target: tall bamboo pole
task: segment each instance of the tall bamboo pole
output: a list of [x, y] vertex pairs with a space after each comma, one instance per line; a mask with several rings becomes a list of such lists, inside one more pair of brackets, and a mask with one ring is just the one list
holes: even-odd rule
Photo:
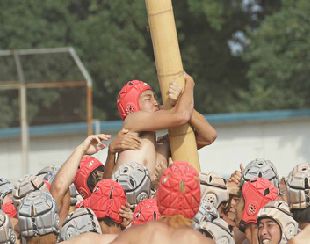
[[[172, 5], [171, 0], [145, 0], [148, 14], [148, 20], [153, 46], [157, 73], [164, 105], [166, 108], [170, 106], [168, 100], [168, 96], [167, 94], [170, 82], [175, 81], [184, 87], [184, 72], [179, 47], [177, 38], [177, 34]], [[193, 131], [189, 124], [169, 130], [170, 146], [173, 160], [189, 161], [199, 172], [200, 168], [197, 147]]]

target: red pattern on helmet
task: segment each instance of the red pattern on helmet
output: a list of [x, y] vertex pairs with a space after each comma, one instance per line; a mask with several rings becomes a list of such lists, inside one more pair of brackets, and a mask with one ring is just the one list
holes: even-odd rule
[[258, 180], [252, 181], [246, 181], [242, 187], [242, 193], [245, 203], [243, 212], [242, 216], [242, 220], [246, 223], [257, 223], [257, 215], [259, 210], [265, 206], [268, 202], [276, 200], [278, 198], [279, 194], [278, 188], [273, 185], [272, 182], [267, 179], [261, 178], [256, 179]]
[[139, 98], [142, 92], [146, 91], [147, 90], [152, 90], [151, 86], [144, 82], [139, 80], [131, 80], [133, 81], [128, 81], [126, 85], [125, 84], [118, 94], [117, 105], [120, 116], [122, 120], [125, 120], [126, 116], [130, 113], [136, 112], [140, 110], [139, 102]]
[[9, 201], [3, 204], [2, 207], [3, 212], [9, 216], [9, 217], [16, 218], [17, 216], [17, 210], [15, 206], [14, 205], [12, 200], [9, 200]]
[[200, 188], [199, 177], [198, 173], [189, 163], [185, 162], [174, 162], [170, 167], [165, 170], [160, 180], [156, 195], [157, 199], [157, 203], [159, 211], [163, 216], [182, 215], [188, 218], [193, 218], [199, 210], [200, 196]]
[[158, 211], [157, 203], [156, 199], [146, 199], [142, 201], [138, 203], [138, 204], [135, 208], [133, 215], [133, 219], [132, 224], [143, 224], [148, 222], [153, 221], [159, 220], [160, 216], [159, 209]]
[[82, 195], [84, 199], [90, 196], [91, 192], [87, 184], [87, 181], [92, 171], [93, 171], [100, 166], [103, 165], [99, 160], [94, 157], [88, 156], [83, 156], [83, 157], [80, 163], [79, 169], [77, 170], [74, 183], [78, 192]]
[[125, 206], [126, 202], [126, 196], [124, 191], [120, 184], [115, 181], [111, 179], [105, 179], [98, 182], [92, 194], [80, 204], [78, 206], [92, 209], [96, 215], [98, 219], [106, 217], [110, 217], [115, 223], [122, 223], [123, 218], [119, 215], [119, 211], [121, 206]]

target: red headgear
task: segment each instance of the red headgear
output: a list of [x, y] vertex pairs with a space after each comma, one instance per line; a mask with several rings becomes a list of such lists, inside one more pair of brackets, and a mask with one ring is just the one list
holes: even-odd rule
[[187, 218], [193, 218], [196, 214], [198, 212], [200, 200], [200, 185], [198, 172], [189, 164], [185, 162], [174, 162], [170, 167], [165, 170], [160, 180], [156, 195], [158, 208], [161, 215], [167, 216], [178, 215], [182, 215]]
[[143, 224], [152, 221], [157, 220], [160, 218], [160, 214], [158, 210], [157, 203], [155, 199], [146, 199], [142, 201], [138, 203], [138, 204], [135, 208], [133, 215], [133, 219], [132, 224]]
[[244, 200], [244, 208], [242, 217], [242, 221], [246, 223], [257, 223], [257, 217], [258, 211], [262, 208], [269, 202], [278, 199], [278, 188], [274, 186], [272, 182], [267, 179], [259, 178], [255, 181], [246, 181], [242, 187], [242, 193]]
[[17, 210], [15, 206], [14, 205], [12, 200], [11, 200], [7, 202], [2, 205], [2, 209], [4, 213], [8, 215], [9, 217], [16, 218], [17, 216]]
[[91, 208], [95, 213], [98, 219], [100, 218], [109, 217], [116, 223], [122, 223], [122, 217], [120, 217], [119, 212], [121, 206], [125, 206], [126, 202], [126, 196], [124, 191], [120, 184], [115, 181], [111, 179], [105, 179], [98, 182], [92, 193], [89, 198], [85, 199], [79, 206], [80, 207]]
[[152, 90], [151, 86], [144, 82], [139, 80], [133, 80], [128, 82], [127, 83], [127, 84], [123, 86], [119, 93], [117, 101], [117, 105], [120, 116], [122, 120], [125, 120], [126, 116], [130, 113], [136, 112], [140, 110], [139, 103], [139, 98], [142, 92], [143, 92], [147, 90]]
[[81, 161], [78, 170], [77, 170], [74, 183], [78, 192], [82, 195], [84, 199], [88, 197], [91, 193], [91, 192], [87, 184], [87, 181], [92, 171], [103, 165], [99, 160], [94, 157], [88, 156], [84, 156]]

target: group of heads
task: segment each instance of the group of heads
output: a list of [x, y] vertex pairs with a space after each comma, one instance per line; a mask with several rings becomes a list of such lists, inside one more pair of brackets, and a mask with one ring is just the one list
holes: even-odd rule
[[[259, 243], [285, 243], [297, 234], [298, 224], [309, 224], [310, 199], [309, 194], [310, 164], [296, 165], [286, 179], [285, 202], [279, 194], [279, 179], [276, 169], [270, 161], [261, 159], [252, 161], [243, 171], [240, 190], [236, 189], [230, 190], [226, 180], [212, 173], [198, 173], [186, 162], [176, 162], [164, 171], [155, 194], [151, 187], [151, 183], [147, 168], [140, 164], [134, 162], [122, 165], [115, 172], [112, 179], [102, 179], [103, 164], [94, 157], [85, 156], [80, 163], [74, 183], [78, 193], [84, 197], [77, 205], [77, 209], [71, 213], [61, 226], [59, 221], [57, 205], [48, 191], [50, 185], [58, 169], [50, 168], [43, 170], [34, 176], [27, 176], [12, 186], [8, 180], [1, 179], [0, 183], [1, 201], [0, 224], [1, 238], [9, 240], [13, 244], [17, 238], [11, 223], [14, 218], [18, 220], [18, 232], [22, 241], [30, 243], [37, 238], [44, 239], [46, 243], [66, 240], [85, 232], [108, 233], [112, 229], [116, 232], [121, 231], [123, 219], [120, 214], [120, 207], [128, 205], [133, 211], [132, 225], [142, 224], [159, 219], [164, 222], [172, 216], [182, 216], [186, 226], [199, 230], [204, 235], [210, 237], [220, 243], [234, 243], [232, 227], [220, 217], [229, 207], [232, 197], [240, 197], [242, 204], [238, 226], [244, 232], [249, 224], [255, 224], [257, 228], [257, 236]], [[70, 201], [75, 205], [77, 192], [73, 188]]]

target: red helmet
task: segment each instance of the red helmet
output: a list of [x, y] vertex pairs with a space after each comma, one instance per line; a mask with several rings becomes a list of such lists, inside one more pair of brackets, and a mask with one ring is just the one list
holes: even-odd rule
[[142, 201], [138, 203], [139, 204], [135, 207], [133, 215], [133, 219], [132, 224], [143, 224], [152, 221], [157, 220], [160, 218], [160, 214], [158, 210], [157, 203], [155, 199], [146, 199]]
[[4, 213], [8, 215], [8, 216], [13, 218], [17, 218], [17, 210], [15, 206], [14, 205], [12, 200], [11, 200], [7, 202], [2, 205], [2, 209]]
[[94, 189], [92, 194], [80, 204], [78, 206], [92, 209], [96, 215], [98, 219], [106, 217], [110, 217], [115, 223], [121, 223], [123, 218], [119, 215], [119, 211], [121, 206], [125, 206], [126, 202], [126, 196], [124, 191], [120, 184], [115, 181], [111, 179], [104, 179], [99, 181]]
[[78, 192], [82, 195], [84, 199], [88, 197], [91, 193], [91, 191], [88, 186], [87, 181], [90, 175], [94, 170], [103, 165], [99, 160], [94, 157], [88, 156], [83, 156], [76, 174], [74, 183]]
[[131, 80], [133, 81], [128, 81], [126, 85], [125, 84], [118, 94], [117, 105], [120, 116], [122, 120], [125, 120], [126, 116], [130, 113], [136, 112], [140, 110], [139, 103], [139, 98], [142, 92], [146, 91], [147, 90], [152, 90], [151, 86], [144, 82], [139, 80]]
[[272, 182], [267, 179], [262, 178], [258, 178], [254, 181], [246, 181], [242, 187], [242, 193], [244, 200], [244, 208], [242, 216], [242, 221], [245, 223], [257, 223], [257, 215], [259, 210], [265, 206], [268, 202], [276, 200], [278, 197], [279, 192], [277, 187], [274, 186]]
[[160, 214], [166, 216], [178, 215], [182, 215], [187, 218], [193, 218], [198, 211], [200, 202], [200, 185], [198, 172], [187, 162], [174, 162], [170, 167], [165, 170], [160, 180], [156, 195], [157, 199], [157, 203]]

